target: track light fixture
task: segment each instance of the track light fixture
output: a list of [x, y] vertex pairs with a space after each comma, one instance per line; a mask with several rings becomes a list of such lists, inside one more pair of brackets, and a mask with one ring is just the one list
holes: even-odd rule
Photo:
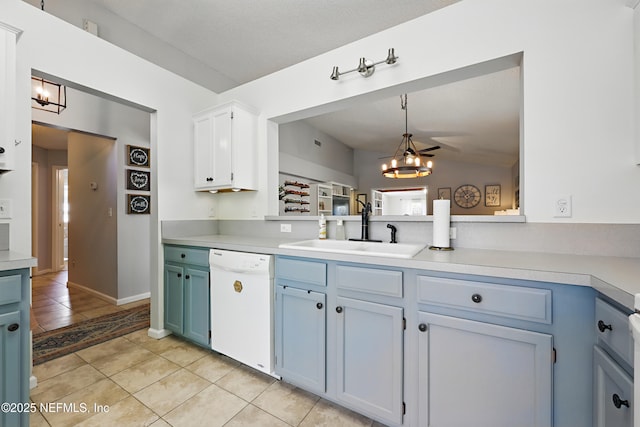
[[396, 63], [399, 57], [395, 55], [394, 48], [390, 48], [386, 59], [377, 62], [364, 58], [365, 57], [360, 58], [358, 67], [344, 72], [340, 72], [338, 67], [334, 65], [330, 78], [332, 80], [339, 80], [339, 76], [350, 73], [356, 71], [363, 77], [369, 77], [373, 74], [375, 70], [375, 66], [384, 63], [391, 65]]

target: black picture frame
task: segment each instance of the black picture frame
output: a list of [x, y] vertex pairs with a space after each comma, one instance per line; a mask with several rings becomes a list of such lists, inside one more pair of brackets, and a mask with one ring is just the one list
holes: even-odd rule
[[130, 145], [126, 145], [127, 164], [128, 166], [143, 167], [150, 167], [150, 150], [149, 148]]
[[441, 188], [438, 188], [437, 192], [437, 196], [436, 199], [452, 200], [451, 199], [451, 187], [445, 187]]
[[127, 214], [151, 214], [151, 195], [127, 194]]
[[501, 207], [501, 186], [498, 184], [492, 184], [490, 185], [485, 185], [485, 207]]
[[126, 169], [126, 190], [143, 191], [147, 192], [151, 190], [151, 175], [150, 171], [145, 171], [130, 169]]

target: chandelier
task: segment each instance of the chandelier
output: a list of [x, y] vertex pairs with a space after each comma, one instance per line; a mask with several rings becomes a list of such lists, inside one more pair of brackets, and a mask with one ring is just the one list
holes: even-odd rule
[[416, 178], [431, 175], [433, 163], [429, 160], [424, 164], [421, 157], [412, 140], [412, 135], [408, 131], [407, 95], [405, 93], [403, 97], [401, 94], [401, 107], [405, 112], [405, 132], [402, 140], [391, 160], [389, 165], [386, 163], [382, 165], [382, 175], [388, 178]]

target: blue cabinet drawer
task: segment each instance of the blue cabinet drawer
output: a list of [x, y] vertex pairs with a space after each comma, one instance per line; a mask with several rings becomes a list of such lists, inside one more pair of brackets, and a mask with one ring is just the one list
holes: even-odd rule
[[276, 257], [276, 277], [280, 280], [286, 280], [320, 286], [326, 286], [327, 278], [327, 267], [325, 263], [300, 259], [296, 259]]
[[165, 261], [170, 261], [207, 267], [209, 266], [209, 249], [203, 249], [191, 248], [179, 246], [165, 245]]
[[339, 265], [336, 268], [336, 282], [339, 289], [349, 290], [378, 295], [403, 298], [403, 275], [401, 271], [378, 269]]
[[629, 326], [628, 314], [621, 311], [599, 298], [596, 298], [595, 307], [595, 329], [598, 342], [603, 342], [626, 362], [632, 367], [634, 363], [633, 358], [633, 338]]
[[551, 308], [552, 298], [551, 290], [498, 284], [450, 279], [426, 276], [418, 276], [417, 286], [418, 298], [419, 303], [458, 309], [528, 321], [548, 324], [552, 324], [552, 312]]
[[21, 275], [13, 275], [9, 276], [0, 277], [0, 305], [21, 302]]

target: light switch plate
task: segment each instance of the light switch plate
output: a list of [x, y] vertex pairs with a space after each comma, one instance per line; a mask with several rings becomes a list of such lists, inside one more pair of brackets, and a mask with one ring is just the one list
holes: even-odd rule
[[9, 199], [0, 199], [0, 219], [10, 219], [11, 217], [11, 200]]

